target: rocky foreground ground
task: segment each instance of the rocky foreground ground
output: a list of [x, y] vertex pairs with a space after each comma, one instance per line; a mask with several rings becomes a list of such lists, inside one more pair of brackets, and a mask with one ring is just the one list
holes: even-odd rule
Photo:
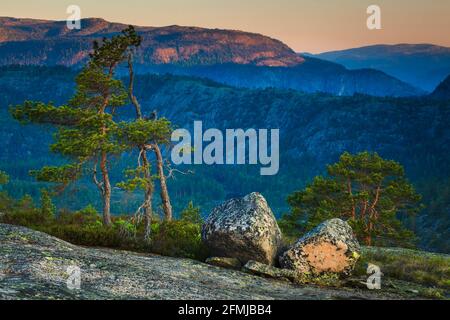
[[[370, 291], [365, 289], [332, 289], [309, 286], [299, 286], [286, 282], [262, 278], [241, 272], [223, 269], [191, 260], [139, 254], [113, 250], [78, 247], [45, 234], [20, 227], [0, 224], [0, 299], [145, 299], [189, 299], [202, 300], [225, 299], [376, 299], [398, 298], [396, 295]], [[81, 268], [81, 290], [70, 290], [66, 284], [69, 278], [68, 269], [71, 265]]]

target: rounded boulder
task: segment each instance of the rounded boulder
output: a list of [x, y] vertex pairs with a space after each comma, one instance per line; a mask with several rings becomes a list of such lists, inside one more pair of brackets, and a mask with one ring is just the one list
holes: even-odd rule
[[283, 268], [294, 270], [300, 273], [316, 274], [329, 273], [335, 273], [345, 275], [349, 275], [352, 271], [360, 255], [360, 246], [357, 240], [354, 236], [351, 226], [346, 222], [340, 219], [332, 219], [323, 223], [300, 239], [288, 250], [280, 256], [280, 264]]
[[242, 198], [230, 200], [212, 210], [212, 211], [202, 227], [202, 238], [213, 256], [219, 256], [239, 259], [243, 265], [251, 260], [270, 265], [275, 263], [282, 239], [281, 233], [274, 215], [267, 202], [261, 194], [257, 193], [253, 193]]

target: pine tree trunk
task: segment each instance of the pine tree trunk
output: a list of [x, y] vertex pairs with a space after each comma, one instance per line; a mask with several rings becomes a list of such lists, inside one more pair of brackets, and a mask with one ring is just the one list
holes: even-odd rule
[[151, 179], [150, 164], [147, 157], [145, 149], [142, 155], [144, 168], [146, 169], [144, 174], [148, 184], [145, 191], [145, 197], [144, 201], [145, 205], [144, 209], [145, 223], [145, 238], [146, 240], [150, 239], [151, 233], [151, 226], [153, 215], [152, 203], [153, 193], [154, 188]]
[[[373, 226], [372, 222], [371, 223], [370, 220], [367, 228], [367, 232], [366, 241], [365, 241], [367, 246], [372, 246], [372, 232]], [[370, 216], [369, 219], [371, 219]]]
[[145, 222], [145, 237], [144, 235], [145, 240], [149, 240], [151, 235], [151, 227], [153, 215], [152, 204], [152, 199], [153, 191], [149, 191], [148, 188], [145, 194], [145, 201], [148, 205], [144, 208]]
[[105, 226], [109, 226], [112, 224], [110, 208], [111, 196], [111, 187], [107, 165], [107, 154], [106, 152], [102, 152], [101, 160], [100, 165], [102, 173], [103, 181], [103, 218], [104, 224]]
[[172, 221], [173, 216], [171, 203], [167, 186], [166, 177], [164, 173], [163, 160], [162, 154], [160, 149], [158, 145], [154, 143], [153, 148], [156, 156], [158, 172], [160, 182], [161, 194], [162, 205], [166, 221]]
[[[144, 201], [145, 205], [144, 209], [145, 223], [145, 239], [148, 240], [151, 234], [151, 225], [153, 214], [152, 204], [154, 187], [152, 180], [151, 174], [150, 163], [148, 159], [145, 147], [140, 147], [139, 150], [142, 155], [143, 163], [145, 170], [144, 176], [147, 181], [147, 186], [145, 192]], [[132, 56], [131, 53], [128, 57], [128, 64], [130, 81], [129, 84], [129, 96], [132, 103], [135, 107], [136, 115], [136, 119], [143, 119], [141, 107], [137, 99], [134, 94], [134, 76]]]
[[135, 106], [136, 116], [137, 119], [142, 119], [143, 117], [142, 115], [142, 111], [139, 103], [137, 99], [134, 94], [134, 75], [132, 57], [133, 56], [129, 55], [128, 60], [129, 75], [130, 79], [129, 84], [129, 96], [132, 103]]
[[370, 235], [369, 234], [366, 238], [365, 243], [366, 241], [366, 246], [371, 247], [372, 245], [372, 239]]

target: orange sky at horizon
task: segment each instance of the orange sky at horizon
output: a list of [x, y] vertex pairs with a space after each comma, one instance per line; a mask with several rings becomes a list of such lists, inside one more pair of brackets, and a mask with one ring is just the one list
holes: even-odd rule
[[[450, 47], [450, 0], [274, 0], [138, 0], [116, 1], [60, 0], [1, 0], [0, 16], [62, 20], [67, 18], [66, 8], [71, 4], [79, 5], [82, 11], [82, 17], [100, 17], [110, 21], [146, 26], [162, 26], [173, 25], [196, 26], [210, 28], [235, 29], [263, 34], [280, 40], [299, 52], [317, 53], [376, 44], [419, 43], [430, 43]], [[367, 15], [366, 8], [373, 4], [380, 5], [382, 12], [382, 30], [369, 30], [366, 26]]]

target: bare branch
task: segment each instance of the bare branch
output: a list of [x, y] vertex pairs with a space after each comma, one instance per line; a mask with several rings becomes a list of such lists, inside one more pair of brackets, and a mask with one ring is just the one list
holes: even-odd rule
[[165, 169], [166, 168], [168, 172], [166, 178], [169, 179], [173, 178], [172, 179], [176, 180], [175, 173], [177, 173], [183, 175], [187, 175], [194, 174], [194, 171], [190, 170], [186, 171], [182, 171], [178, 169], [172, 168], [170, 161], [166, 161]]
[[97, 162], [99, 161], [95, 161], [95, 163], [93, 169], [93, 180], [99, 190], [103, 195], [104, 193], [103, 182], [99, 182], [97, 176]]
[[140, 148], [140, 150], [138, 158], [138, 167], [141, 168], [142, 166], [141, 161], [143, 154], [145, 151], [145, 149], [144, 148]]

